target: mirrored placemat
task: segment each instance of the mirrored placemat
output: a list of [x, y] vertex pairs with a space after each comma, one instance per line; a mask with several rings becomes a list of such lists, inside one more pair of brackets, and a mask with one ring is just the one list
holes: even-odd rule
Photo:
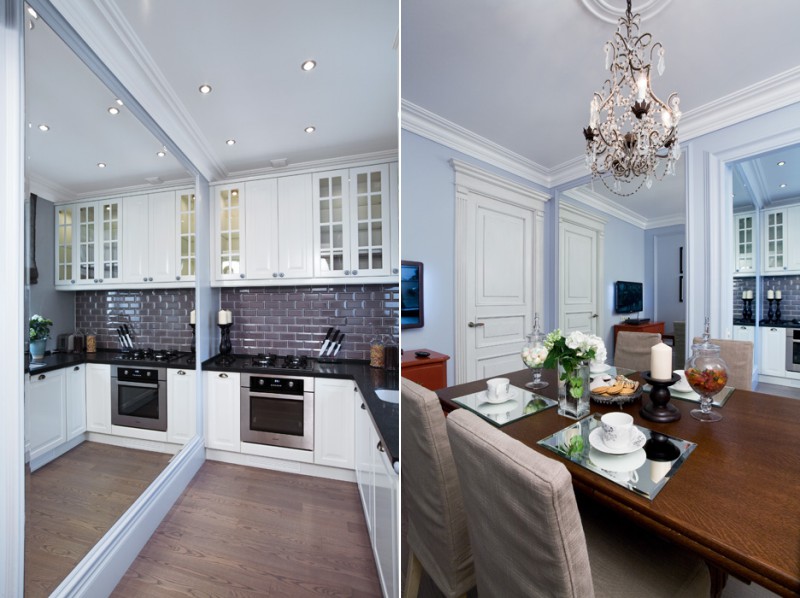
[[[670, 387], [670, 392], [671, 398], [688, 401], [691, 402], [700, 403], [700, 396], [692, 390], [685, 392], [680, 392]], [[712, 406], [719, 407], [724, 406], [730, 396], [735, 389], [734, 387], [725, 386], [718, 394], [713, 397]], [[648, 383], [643, 386], [643, 391], [649, 393], [651, 387]]]
[[613, 365], [603, 364], [607, 366], [604, 369], [599, 367], [595, 367], [595, 369], [590, 369], [590, 379], [594, 378], [597, 375], [605, 374], [606, 375], [615, 376], [618, 374], [627, 375], [635, 373], [637, 371], [630, 369], [621, 367], [617, 367]]
[[688, 456], [697, 447], [695, 443], [652, 431], [642, 426], [636, 426], [645, 435], [646, 441], [642, 447], [623, 454], [611, 454], [595, 447], [604, 446], [598, 438], [601, 434], [600, 415], [596, 414], [585, 418], [550, 436], [537, 443], [617, 484], [652, 500], [678, 470]]
[[489, 402], [485, 391], [459, 397], [453, 401], [475, 413], [498, 427], [505, 425], [557, 405], [557, 401], [514, 386], [510, 386], [508, 397], [504, 402]]

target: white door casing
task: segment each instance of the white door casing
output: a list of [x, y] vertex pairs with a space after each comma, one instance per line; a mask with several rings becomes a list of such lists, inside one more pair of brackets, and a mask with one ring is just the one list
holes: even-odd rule
[[559, 306], [558, 326], [564, 334], [578, 330], [595, 335], [604, 330], [603, 318], [604, 300], [603, 286], [604, 274], [603, 262], [604, 256], [604, 233], [606, 221], [562, 202], [559, 206]]
[[522, 369], [520, 351], [532, 326], [532, 314], [543, 310], [544, 205], [549, 196], [459, 161], [451, 159], [456, 179], [456, 258], [455, 352], [454, 361], [456, 384]]

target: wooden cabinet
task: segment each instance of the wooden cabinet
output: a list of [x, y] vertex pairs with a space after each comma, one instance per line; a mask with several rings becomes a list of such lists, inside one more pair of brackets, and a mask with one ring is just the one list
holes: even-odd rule
[[664, 326], [664, 322], [651, 322], [644, 324], [618, 324], [614, 326], [614, 347], [616, 344], [617, 336], [620, 331], [645, 332], [656, 332], [663, 335], [665, 330]]
[[316, 378], [314, 392], [314, 463], [353, 470], [355, 466], [355, 410], [354, 381], [344, 380]]
[[178, 444], [184, 444], [196, 435], [197, 402], [196, 395], [196, 372], [192, 370], [169, 368], [167, 372], [167, 441]]
[[756, 241], [755, 212], [746, 212], [748, 213], [734, 214], [734, 270], [736, 275], [753, 275], [756, 269], [755, 256]]
[[760, 328], [761, 342], [761, 361], [760, 374], [781, 377], [786, 377], [786, 328], [765, 326]]
[[87, 431], [111, 434], [111, 383], [110, 366], [106, 364], [95, 364], [91, 363], [85, 365], [86, 387], [86, 409]]
[[206, 446], [209, 448], [237, 452], [241, 452], [240, 433], [240, 374], [233, 372], [205, 372], [205, 395], [206, 399], [205, 420], [205, 430]]
[[85, 370], [86, 366], [82, 364], [64, 368], [65, 376], [66, 427], [66, 441], [72, 440], [85, 432], [87, 427], [86, 412], [86, 379]]
[[[406, 349], [403, 354], [401, 362], [401, 375], [431, 390], [438, 390], [447, 386], [447, 361], [451, 358], [447, 355], [424, 349]], [[429, 353], [429, 357], [422, 358], [415, 355], [416, 351], [425, 351]]]
[[31, 374], [26, 381], [25, 394], [25, 413], [26, 435], [31, 462], [67, 441], [67, 422], [65, 384], [65, 373], [63, 369], [40, 374]]

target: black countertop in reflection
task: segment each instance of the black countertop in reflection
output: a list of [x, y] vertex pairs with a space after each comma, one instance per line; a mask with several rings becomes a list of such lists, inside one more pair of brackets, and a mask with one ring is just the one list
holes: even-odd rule
[[[763, 319], [757, 325], [764, 327], [787, 328], [800, 328], [800, 320], [796, 319], [776, 321], [770, 321]], [[734, 318], [733, 325], [751, 326], [755, 326], [755, 322]]]
[[95, 353], [86, 353], [54, 352], [46, 355], [40, 365], [30, 363], [29, 356], [26, 362], [25, 373], [37, 374], [55, 370], [74, 365], [78, 365], [86, 363], [95, 363], [115, 365], [120, 365], [124, 363], [128, 365], [134, 364], [140, 367], [162, 367], [180, 369], [187, 369], [195, 367], [190, 364], [191, 353], [183, 354], [178, 358], [168, 362], [151, 360], [121, 360], [120, 356], [124, 354], [120, 351], [100, 350]]
[[[308, 359], [311, 366], [308, 370], [287, 370], [269, 369], [270, 373], [281, 375], [310, 376], [317, 378], [334, 378], [354, 380], [362, 394], [368, 410], [390, 459], [394, 462], [399, 460], [399, 404], [383, 402], [374, 391], [381, 389], [399, 390], [399, 372], [369, 367], [368, 361], [352, 360], [338, 360], [334, 362], [320, 362], [314, 359]], [[211, 371], [249, 373], [265, 373], [264, 368], [252, 367], [252, 355], [231, 355], [234, 359], [233, 363], [226, 365], [216, 363], [220, 356], [214, 356], [203, 363], [202, 370]]]

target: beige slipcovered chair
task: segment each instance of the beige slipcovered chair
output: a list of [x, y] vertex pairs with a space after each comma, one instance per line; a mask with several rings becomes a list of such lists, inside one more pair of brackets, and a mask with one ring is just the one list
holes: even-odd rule
[[443, 594], [448, 597], [462, 596], [475, 585], [473, 561], [460, 488], [445, 425], [445, 417], [436, 393], [401, 377], [402, 424], [401, 428], [402, 458], [401, 474], [404, 515], [407, 519], [407, 539], [410, 551], [405, 593], [406, 597], [417, 596], [422, 566]]
[[644, 371], [650, 369], [650, 354], [652, 346], [661, 342], [661, 335], [657, 333], [636, 332], [628, 331], [619, 331], [615, 342], [614, 365], [620, 367], [631, 369], [637, 371]]
[[595, 597], [708, 597], [710, 590], [710, 576], [704, 563], [621, 518], [605, 512], [583, 517], [578, 509], [569, 472], [562, 462], [543, 456], [464, 409], [458, 409], [447, 417], [447, 429], [461, 484], [474, 557], [479, 598], [537, 596], [588, 598]]
[[[710, 339], [710, 343], [720, 346], [720, 355], [726, 363], [728, 370], [728, 378], [727, 385], [745, 390], [752, 390], [753, 358], [754, 347], [752, 342], [748, 341], [721, 339]], [[694, 336], [693, 343], [696, 344], [702, 343], [702, 338]]]

